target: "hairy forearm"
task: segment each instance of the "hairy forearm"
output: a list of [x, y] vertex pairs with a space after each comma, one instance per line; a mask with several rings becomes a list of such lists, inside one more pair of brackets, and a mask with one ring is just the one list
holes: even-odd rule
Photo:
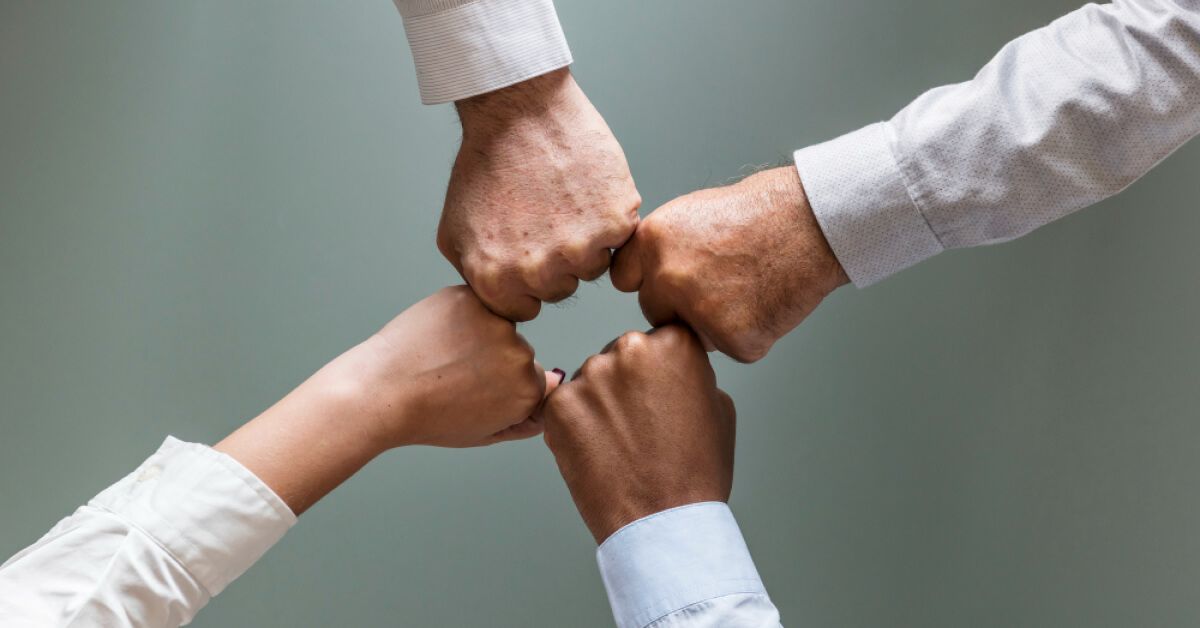
[[488, 134], [499, 132], [523, 120], [534, 120], [572, 111], [576, 100], [583, 97], [569, 70], [562, 68], [502, 89], [455, 102], [465, 135]]

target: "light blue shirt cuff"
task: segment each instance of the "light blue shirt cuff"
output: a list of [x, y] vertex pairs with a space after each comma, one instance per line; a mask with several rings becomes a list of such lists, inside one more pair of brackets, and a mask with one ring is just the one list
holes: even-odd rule
[[663, 511], [628, 524], [609, 537], [597, 550], [597, 558], [617, 626], [621, 628], [641, 628], [684, 608], [716, 598], [739, 594], [767, 594], [732, 512], [725, 503], [703, 502]]

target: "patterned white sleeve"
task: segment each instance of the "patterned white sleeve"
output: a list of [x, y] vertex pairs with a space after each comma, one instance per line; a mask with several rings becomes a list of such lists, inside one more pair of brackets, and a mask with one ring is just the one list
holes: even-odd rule
[[890, 120], [797, 152], [794, 159], [817, 220], [849, 277], [862, 288], [947, 249], [1007, 241], [1120, 192], [1200, 131], [1200, 0], [1118, 0], [1111, 4], [1086, 6], [1007, 45], [973, 80], [928, 91]]
[[569, 65], [572, 57], [558, 19], [552, 0], [394, 0], [402, 16], [414, 59], [422, 102], [426, 104], [446, 103], [497, 90]]

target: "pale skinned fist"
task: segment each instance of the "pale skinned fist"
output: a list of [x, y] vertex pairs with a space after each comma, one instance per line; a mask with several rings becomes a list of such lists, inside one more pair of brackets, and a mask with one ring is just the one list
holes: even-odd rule
[[795, 168], [787, 167], [763, 171], [730, 186], [693, 192], [661, 206], [643, 220], [629, 242], [616, 253], [611, 273], [613, 285], [624, 292], [638, 291], [641, 309], [652, 326], [681, 320], [693, 328], [708, 350], [718, 350], [743, 363], [762, 359], [776, 341], [801, 323], [834, 288], [849, 282], [812, 214]]
[[595, 280], [608, 269], [612, 250], [624, 244], [636, 228], [641, 201], [619, 142], [565, 68], [495, 92], [457, 102], [463, 129], [463, 142], [453, 167], [437, 238], [438, 247], [492, 311], [515, 322], [536, 318], [543, 302], [559, 302], [574, 293], [580, 280]]
[[387, 448], [408, 445], [429, 445], [445, 447], [471, 447], [536, 436], [542, 432], [541, 423], [531, 418], [548, 392], [561, 381], [561, 375], [545, 372], [534, 358], [534, 350], [515, 329], [515, 324], [490, 312], [466, 286], [448, 287], [413, 305], [368, 339], [323, 369], [333, 371], [352, 388], [345, 396], [360, 405], [358, 414], [369, 418], [361, 428]]
[[583, 519], [598, 544], [622, 526], [662, 510], [693, 503], [728, 500], [732, 488], [736, 415], [730, 397], [717, 388], [714, 374], [705, 351], [694, 334], [682, 326], [672, 325], [647, 333], [629, 332], [610, 344], [603, 352], [588, 359], [571, 381], [559, 386], [542, 407], [545, 439]]

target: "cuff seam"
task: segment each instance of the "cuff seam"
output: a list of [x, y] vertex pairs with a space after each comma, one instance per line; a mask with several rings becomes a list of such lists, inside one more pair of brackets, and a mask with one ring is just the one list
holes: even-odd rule
[[655, 618], [648, 623], [644, 628], [653, 628], [654, 625], [671, 616], [692, 607], [729, 597], [741, 595], [765, 595], [761, 589], [755, 590], [735, 591], [691, 603], [664, 613], [660, 616]]
[[697, 502], [674, 507], [664, 510], [642, 517], [624, 525], [614, 532], [598, 546], [597, 553], [611, 541], [624, 532], [638, 525], [658, 519], [671, 513], [713, 504], [721, 504], [728, 505], [724, 502], [707, 501], [703, 502]]
[[[423, 17], [457, 9], [463, 6], [475, 3], [482, 0], [429, 0], [413, 2], [406, 2], [403, 0], [396, 0], [395, 3], [401, 16], [406, 19]], [[407, 11], [405, 7], [419, 5]]]
[[227, 454], [210, 448], [204, 447], [196, 451], [202, 455], [210, 457], [228, 471], [238, 478], [240, 482], [258, 495], [274, 510], [288, 522], [289, 527], [297, 522], [298, 517], [274, 491], [262, 481], [256, 478], [252, 483], [246, 474], [253, 474], [246, 467]]
[[888, 151], [896, 166], [902, 185], [909, 200], [913, 207], [924, 222], [930, 233], [943, 251], [947, 248], [944, 243], [941, 236], [933, 227], [913, 190], [917, 187], [914, 181], [915, 177], [911, 176], [909, 171], [911, 162], [905, 158], [896, 148], [897, 143], [894, 138], [894, 128], [892, 122], [888, 121], [884, 123], [884, 138]]
[[[82, 508], [91, 508], [118, 520], [160, 548], [211, 597], [215, 597], [204, 578], [199, 577], [189, 566], [187, 562], [181, 557], [167, 544], [145, 529], [138, 523], [130, 518], [126, 517], [102, 504], [88, 503]], [[199, 552], [198, 548], [171, 522], [163, 520], [163, 524], [169, 525], [176, 538], [187, 544], [192, 552]]]

